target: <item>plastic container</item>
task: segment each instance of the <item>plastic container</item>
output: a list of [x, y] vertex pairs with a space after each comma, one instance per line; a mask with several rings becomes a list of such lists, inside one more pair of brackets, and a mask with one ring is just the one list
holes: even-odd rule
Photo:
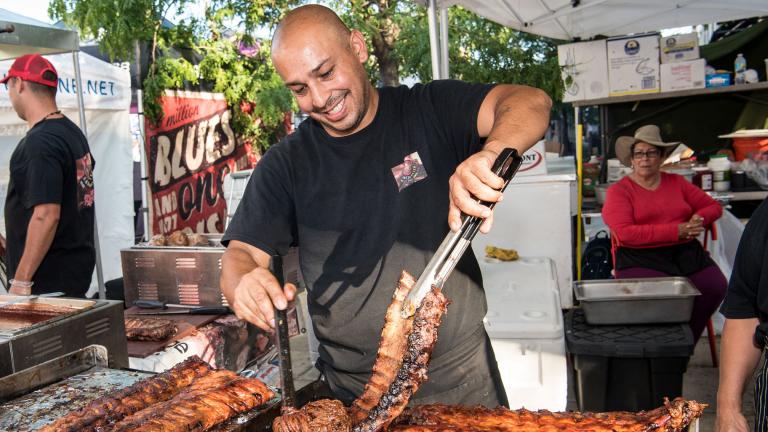
[[753, 155], [762, 153], [763, 152], [768, 152], [768, 137], [746, 137], [742, 138], [733, 138], [734, 157], [736, 161], [740, 161]]
[[717, 192], [725, 192], [730, 190], [730, 171], [731, 165], [726, 155], [713, 155], [707, 164], [707, 166], [713, 171], [713, 190]]
[[502, 380], [511, 408], [544, 409], [555, 411], [564, 411], [567, 404], [568, 377], [563, 323], [556, 274], [552, 260], [545, 258], [525, 258], [512, 262], [503, 262], [489, 259], [480, 263], [488, 305], [488, 310], [484, 323], [492, 344]]
[[736, 58], [734, 62], [734, 84], [745, 84], [746, 82], [745, 78], [745, 74], [747, 67], [746, 60], [742, 53], [738, 53]]
[[693, 180], [693, 184], [697, 186], [704, 191], [713, 191], [713, 172], [709, 167], [705, 166], [697, 166], [692, 168], [694, 172]]
[[671, 399], [682, 395], [682, 382], [689, 358], [693, 351], [693, 337], [688, 324], [612, 326], [592, 326], [586, 323], [582, 310], [574, 309], [567, 313], [565, 324], [567, 348], [573, 359], [576, 395], [579, 411], [636, 411], [652, 409], [662, 405], [664, 396]]

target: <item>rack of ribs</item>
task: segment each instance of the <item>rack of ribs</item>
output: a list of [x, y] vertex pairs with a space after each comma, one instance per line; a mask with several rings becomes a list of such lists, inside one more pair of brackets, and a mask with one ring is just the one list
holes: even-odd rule
[[191, 384], [195, 379], [209, 374], [212, 370], [209, 365], [197, 356], [193, 356], [170, 369], [145, 380], [140, 381], [126, 388], [94, 400], [80, 410], [72, 412], [51, 424], [39, 429], [39, 432], [87, 432], [99, 430], [153, 404], [171, 399], [175, 395], [183, 388]]
[[126, 317], [125, 321], [126, 339], [130, 341], [164, 341], [174, 334], [176, 330], [176, 326], [172, 320], [157, 318], [148, 318]]
[[678, 398], [670, 402], [665, 399], [664, 406], [652, 410], [635, 413], [629, 412], [582, 413], [575, 412], [553, 413], [545, 410], [534, 412], [523, 409], [512, 411], [502, 407], [496, 408], [452, 406], [437, 404], [420, 406], [410, 409], [397, 420], [397, 424], [389, 429], [390, 432], [526, 432], [551, 431], [630, 432], [679, 432], [684, 430], [694, 419], [698, 418], [707, 405]]
[[426, 295], [414, 316], [412, 330], [408, 335], [407, 346], [402, 363], [387, 391], [380, 399], [377, 405], [370, 410], [367, 418], [353, 426], [353, 432], [373, 432], [386, 429], [389, 424], [402, 413], [411, 397], [418, 389], [421, 383], [427, 380], [427, 370], [432, 351], [437, 341], [438, 328], [449, 302], [438, 288], [434, 288]]
[[204, 431], [231, 418], [262, 405], [275, 396], [260, 380], [242, 377], [228, 370], [215, 370], [194, 381], [171, 399], [158, 403], [124, 418], [109, 430], [116, 432], [140, 431], [147, 432]]
[[401, 311], [403, 303], [416, 281], [416, 279], [406, 271], [402, 271], [398, 284], [393, 295], [392, 300], [385, 313], [385, 323], [381, 333], [377, 355], [372, 371], [372, 375], [365, 386], [363, 393], [353, 402], [350, 408], [350, 416], [354, 424], [358, 423], [367, 417], [370, 410], [378, 404], [382, 395], [386, 393], [403, 361], [408, 342], [407, 338], [412, 328], [413, 316], [403, 317]]

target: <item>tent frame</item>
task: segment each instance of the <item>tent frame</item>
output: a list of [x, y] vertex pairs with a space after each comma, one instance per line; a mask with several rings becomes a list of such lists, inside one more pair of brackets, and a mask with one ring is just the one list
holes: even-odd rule
[[[88, 136], [84, 106], [82, 80], [79, 57], [79, 36], [76, 31], [51, 27], [44, 23], [34, 21], [0, 9], [0, 11], [14, 20], [0, 19], [0, 60], [15, 58], [28, 53], [55, 54], [72, 52], [73, 62], [78, 91], [77, 96], [80, 127], [86, 137]], [[99, 298], [104, 300], [106, 296], [103, 273], [96, 216], [94, 210], [94, 244], [96, 256], [96, 268]]]

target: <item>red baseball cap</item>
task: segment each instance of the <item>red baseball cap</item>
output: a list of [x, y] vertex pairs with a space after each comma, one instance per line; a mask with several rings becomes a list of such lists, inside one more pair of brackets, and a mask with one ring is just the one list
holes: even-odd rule
[[[58, 75], [56, 70], [50, 62], [39, 54], [28, 54], [17, 58], [12, 65], [7, 74], [0, 82], [0, 84], [5, 84], [11, 77], [18, 77], [25, 81], [33, 82], [47, 86], [56, 88], [58, 85]], [[44, 78], [45, 71], [53, 73], [53, 79], [48, 79]]]

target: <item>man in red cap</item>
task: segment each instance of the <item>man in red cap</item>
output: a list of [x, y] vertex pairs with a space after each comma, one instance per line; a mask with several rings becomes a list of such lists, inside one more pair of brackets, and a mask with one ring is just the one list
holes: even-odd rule
[[55, 100], [58, 84], [58, 76], [55, 68], [49, 61], [36, 53], [17, 58], [1, 82], [6, 85], [11, 103], [19, 117], [27, 122], [29, 129], [12, 154], [10, 164], [10, 179], [5, 206], [7, 268], [10, 281], [10, 294], [26, 295], [60, 291], [71, 297], [84, 297], [90, 285], [95, 262], [94, 235], [94, 219], [93, 160], [86, 138], [77, 125], [60, 113]]

